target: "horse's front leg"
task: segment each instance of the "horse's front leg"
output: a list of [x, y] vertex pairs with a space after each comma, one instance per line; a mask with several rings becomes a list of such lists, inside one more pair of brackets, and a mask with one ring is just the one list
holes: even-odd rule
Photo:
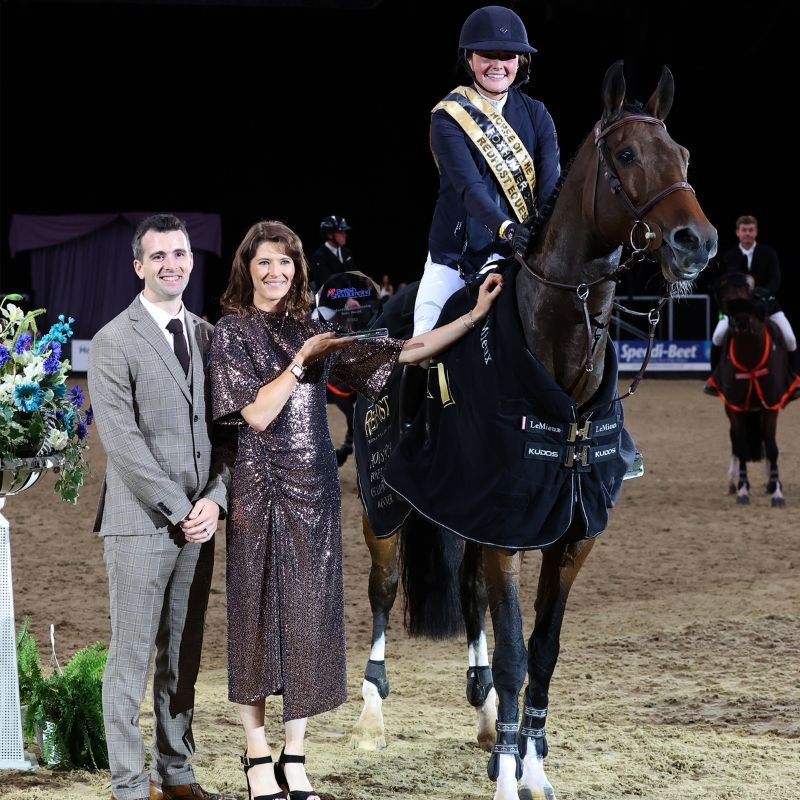
[[518, 717], [518, 696], [524, 680], [527, 656], [523, 637], [519, 595], [520, 555], [491, 548], [483, 548], [483, 567], [495, 641], [492, 663], [492, 675], [499, 702], [496, 730], [496, 739], [487, 768], [489, 778], [498, 782], [493, 800], [518, 800], [517, 783], [522, 774], [522, 764], [519, 756], [517, 739]]
[[568, 543], [569, 534], [560, 542], [543, 552], [535, 609], [535, 623], [528, 647], [528, 663], [529, 677], [522, 723], [519, 733], [519, 748], [523, 763], [522, 785], [535, 800], [555, 800], [555, 793], [544, 771], [544, 759], [548, 751], [545, 729], [550, 682], [557, 662], [560, 648], [560, 634], [568, 596], [574, 580], [591, 549], [594, 541], [582, 539]]
[[460, 572], [460, 585], [461, 603], [467, 636], [468, 650], [468, 662], [466, 696], [469, 703], [476, 709], [477, 740], [482, 750], [491, 751], [496, 741], [495, 728], [497, 717], [497, 694], [494, 688], [489, 660], [485, 628], [485, 617], [488, 606], [488, 600], [482, 564], [482, 548], [474, 543], [466, 542]]
[[[726, 407], [726, 411], [730, 424], [729, 433], [733, 457], [738, 463], [738, 473], [735, 490], [737, 504], [750, 504], [749, 490], [750, 486], [747, 476], [747, 468], [746, 464], [748, 457], [753, 457], [748, 446], [748, 419], [745, 415], [751, 412], [743, 412], [735, 411]], [[731, 467], [733, 470], [733, 461]]]
[[383, 539], [377, 539], [372, 532], [365, 515], [362, 519], [363, 534], [370, 553], [372, 562], [370, 571], [368, 591], [373, 618], [372, 645], [362, 684], [362, 695], [364, 702], [361, 714], [352, 731], [350, 741], [352, 747], [357, 749], [380, 750], [386, 747], [384, 723], [382, 711], [383, 700], [388, 696], [390, 688], [385, 666], [385, 636], [390, 612], [396, 597], [398, 584], [397, 534]]
[[769, 411], [764, 413], [762, 424], [762, 433], [765, 446], [765, 450], [768, 472], [768, 480], [766, 488], [766, 492], [772, 495], [771, 502], [772, 507], [785, 507], [785, 499], [782, 493], [782, 484], [779, 477], [778, 464], [777, 425], [778, 411]]
[[739, 468], [739, 461], [735, 454], [732, 451], [728, 473], [728, 495], [735, 495], [737, 492], [737, 487]]

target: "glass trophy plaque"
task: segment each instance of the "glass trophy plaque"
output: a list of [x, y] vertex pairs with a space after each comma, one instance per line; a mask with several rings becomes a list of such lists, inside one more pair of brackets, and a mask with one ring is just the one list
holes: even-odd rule
[[361, 272], [352, 271], [334, 274], [325, 281], [317, 292], [314, 317], [323, 320], [338, 337], [354, 337], [362, 339], [388, 336], [388, 328], [372, 328], [381, 310], [382, 300], [379, 296], [379, 288], [373, 280]]

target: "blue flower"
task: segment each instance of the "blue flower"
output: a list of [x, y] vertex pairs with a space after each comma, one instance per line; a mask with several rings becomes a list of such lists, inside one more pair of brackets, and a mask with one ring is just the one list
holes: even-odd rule
[[86, 437], [88, 432], [87, 427], [82, 421], [77, 424], [77, 434], [79, 439], [82, 440]]
[[58, 360], [61, 358], [62, 351], [61, 344], [57, 341], [53, 340], [50, 334], [47, 334], [38, 340], [34, 351], [38, 354], [45, 353], [49, 348], [51, 352]]
[[44, 399], [44, 392], [36, 383], [26, 383], [15, 386], [13, 397], [14, 403], [16, 407], [25, 412], [31, 412], [37, 410], [41, 405]]
[[71, 410], [65, 410], [63, 416], [63, 420], [64, 428], [68, 434], [71, 434], [73, 430], [73, 424], [78, 418], [77, 414]]
[[87, 426], [92, 424], [93, 420], [93, 409], [90, 404], [87, 410], [85, 421]]
[[69, 391], [68, 396], [71, 401], [75, 406], [77, 408], [81, 408], [84, 402], [84, 398], [83, 393], [79, 385], [74, 385]]
[[0, 368], [10, 359], [10, 355], [8, 349], [4, 346], [0, 344]]
[[46, 374], [54, 374], [59, 371], [60, 367], [60, 361], [53, 353], [43, 362], [42, 367]]
[[54, 395], [55, 399], [60, 399], [64, 397], [66, 393], [66, 384], [62, 382], [62, 383], [55, 384], [52, 388]]
[[74, 334], [70, 326], [75, 320], [70, 316], [65, 322], [65, 318], [62, 313], [58, 318], [58, 322], [54, 323], [45, 338], [57, 341], [63, 344]]
[[20, 354], [25, 351], [30, 349], [32, 340], [30, 334], [24, 333], [19, 336], [19, 337], [13, 349], [14, 353]]

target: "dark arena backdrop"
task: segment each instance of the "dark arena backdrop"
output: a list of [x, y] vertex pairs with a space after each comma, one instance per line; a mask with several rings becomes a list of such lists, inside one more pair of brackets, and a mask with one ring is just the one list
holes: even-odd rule
[[[76, 258], [59, 274], [58, 257], [32, 269], [32, 252], [10, 236], [15, 215], [130, 215], [163, 210], [207, 215], [220, 226], [215, 246], [206, 250], [191, 295], [193, 309], [215, 320], [233, 249], [251, 223], [266, 216], [281, 219], [299, 232], [309, 252], [319, 244], [318, 224], [329, 213], [344, 215], [352, 226], [349, 243], [359, 267], [376, 278], [388, 273], [394, 283], [416, 280], [421, 273], [438, 180], [428, 146], [429, 109], [460, 80], [456, 67], [457, 41], [462, 20], [481, 2], [205, 0], [0, 0], [1, 111], [0, 290], [28, 293], [32, 303], [78, 316], [59, 301], [106, 276], [129, 297], [135, 287], [126, 246], [95, 258], [90, 276]], [[691, 150], [690, 178], [725, 248], [736, 244], [733, 225], [738, 214], [753, 213], [760, 221], [760, 240], [777, 248], [784, 272], [780, 300], [796, 329], [800, 326], [793, 190], [797, 178], [796, 137], [788, 118], [799, 6], [789, 2], [707, 4], [682, 0], [541, 0], [509, 3], [522, 17], [536, 48], [528, 92], [544, 102], [555, 119], [565, 164], [600, 113], [599, 92], [607, 66], [623, 58], [630, 96], [644, 100], [666, 64], [676, 77], [676, 102], [668, 120], [671, 136]], [[701, 304], [687, 303], [674, 338], [701, 339], [706, 333]], [[107, 298], [78, 323], [85, 339], [127, 303]], [[621, 293], [657, 293], [657, 282], [640, 271], [621, 286]], [[713, 268], [697, 287], [706, 292]]]

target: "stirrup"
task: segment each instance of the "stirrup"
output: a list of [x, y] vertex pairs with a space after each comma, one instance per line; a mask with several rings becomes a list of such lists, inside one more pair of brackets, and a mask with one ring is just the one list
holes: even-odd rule
[[641, 477], [644, 473], [643, 454], [637, 449], [631, 466], [627, 469], [623, 477], [623, 480], [627, 480]]

